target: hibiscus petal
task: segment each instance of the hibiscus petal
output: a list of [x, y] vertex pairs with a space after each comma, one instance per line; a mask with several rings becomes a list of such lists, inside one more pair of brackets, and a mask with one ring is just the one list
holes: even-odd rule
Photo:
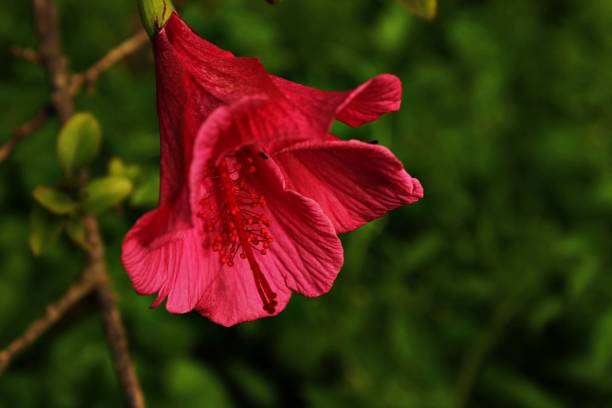
[[203, 91], [210, 94], [226, 103], [232, 103], [246, 96], [260, 94], [279, 97], [282, 95], [269, 77], [264, 67], [258, 59], [252, 58], [235, 57], [230, 53], [219, 48], [205, 40], [192, 31], [175, 13], [160, 34], [167, 37], [184, 68], [195, 79], [193, 83]]
[[348, 94], [346, 99], [342, 105], [338, 108], [337, 119], [353, 127], [356, 127], [376, 120], [385, 113], [398, 111], [401, 105], [402, 91], [402, 87], [401, 80], [396, 76], [389, 74], [381, 74], [367, 82]]
[[228, 327], [240, 323], [274, 316], [283, 311], [291, 298], [291, 291], [282, 279], [267, 278], [271, 288], [277, 295], [276, 299], [278, 303], [273, 314], [266, 312], [263, 308], [261, 299], [258, 295], [250, 266], [246, 260], [238, 259], [232, 267], [223, 266], [215, 279], [201, 297], [196, 309], [201, 314], [216, 323]]
[[164, 35], [157, 35], [155, 42], [157, 93], [157, 99], [160, 130], [160, 171], [161, 175], [160, 190], [160, 201], [162, 205], [174, 201], [180, 193], [181, 180], [185, 178], [185, 164], [189, 157], [185, 157], [185, 152], [190, 142], [185, 136], [189, 133], [188, 124], [183, 121], [183, 108], [189, 99], [185, 86], [177, 86], [185, 83], [185, 71], [178, 61], [178, 57]]
[[224, 106], [217, 109], [200, 128], [194, 148], [194, 153], [192, 169], [201, 169], [213, 158], [217, 160], [247, 144], [258, 145], [263, 151], [268, 152], [281, 150], [287, 147], [307, 140], [312, 131], [308, 123], [299, 112], [295, 112], [292, 106], [282, 101], [271, 99], [261, 96], [245, 97], [240, 101], [229, 106]]
[[382, 114], [399, 110], [401, 103], [402, 88], [400, 80], [395, 76], [388, 74], [382, 74], [368, 81], [352, 91], [343, 92], [331, 91], [324, 91], [302, 85], [274, 76], [272, 78], [277, 87], [310, 119], [318, 124], [318, 129], [327, 133], [334, 117], [353, 127], [359, 126], [378, 119]]
[[192, 228], [172, 225], [176, 210], [163, 207], [144, 214], [128, 233], [123, 241], [121, 261], [137, 293], [147, 295], [158, 293], [158, 297], [152, 306], [157, 307], [167, 298], [166, 309], [172, 313], [185, 313], [193, 310], [205, 289], [210, 285], [210, 281], [219, 264], [214, 262], [209, 250], [205, 249], [199, 234]]
[[164, 217], [160, 210], [157, 209], [144, 214], [130, 230], [123, 241], [121, 260], [137, 293], [143, 295], [149, 295], [157, 292], [166, 282], [166, 272], [158, 266], [160, 260], [158, 256], [154, 259], [148, 258], [148, 250], [149, 242], [155, 239], [155, 234], [159, 228], [152, 227]]
[[283, 95], [291, 101], [295, 107], [307, 117], [317, 131], [313, 135], [321, 136], [327, 133], [334, 117], [354, 127], [376, 120], [384, 113], [400, 110], [402, 88], [400, 80], [395, 75], [385, 74], [377, 76], [351, 91], [323, 91], [296, 83], [268, 74], [261, 62], [255, 58], [236, 57], [231, 53], [220, 48], [207, 41], [192, 31], [175, 13], [160, 34], [166, 36], [186, 69], [197, 80], [193, 82], [204, 91], [227, 103], [232, 103], [245, 96], [260, 94], [276, 97]]
[[325, 215], [317, 203], [297, 193], [291, 191], [287, 191], [282, 194], [272, 194], [268, 202], [272, 219], [270, 233], [275, 241], [270, 248], [268, 255], [262, 257], [262, 268], [269, 271], [277, 270], [284, 278], [286, 285], [293, 291], [308, 297], [316, 297], [326, 293], [331, 289], [343, 263], [343, 251], [342, 246], [329, 219]]
[[242, 322], [276, 315], [282, 311], [289, 300], [292, 291], [311, 297], [320, 296], [330, 290], [339, 272], [343, 262], [342, 246], [330, 222], [315, 202], [294, 192], [283, 190], [280, 175], [271, 168], [273, 164], [259, 162], [257, 174], [248, 182], [257, 192], [263, 194], [267, 202], [267, 214], [271, 221], [269, 232], [273, 240], [265, 255], [254, 250], [255, 261], [261, 269], [269, 286], [276, 295], [278, 304], [272, 314], [264, 310], [262, 300], [258, 292], [252, 269], [248, 261], [237, 256], [233, 267], [224, 267], [212, 284], [202, 297], [197, 308], [203, 315], [220, 324], [228, 326]]
[[273, 159], [281, 169], [286, 180], [287, 188], [294, 190], [316, 201], [333, 223], [337, 233], [344, 233], [355, 229], [395, 208], [418, 201], [423, 195], [423, 190], [419, 181], [408, 174], [399, 160], [385, 147], [356, 141], [329, 141], [320, 143], [305, 143], [288, 148], [273, 155]]
[[231, 58], [235, 56], [230, 52], [222, 49], [204, 39], [198, 35], [180, 18], [176, 12], [174, 12], [160, 33], [166, 32], [171, 37], [173, 42], [185, 42], [190, 44], [194, 48], [198, 49], [203, 53], [221, 58]]
[[[278, 314], [285, 307], [292, 291], [311, 297], [320, 295], [330, 290], [343, 262], [342, 246], [331, 223], [316, 202], [293, 191], [286, 191], [281, 173], [275, 165], [250, 146], [251, 140], [243, 140], [243, 145], [233, 144], [235, 151], [222, 150], [225, 155], [232, 154], [235, 158], [247, 151], [255, 171], [245, 180], [250, 189], [266, 198], [265, 214], [271, 221], [268, 231], [273, 239], [265, 254], [253, 248], [252, 258], [235, 256], [233, 267], [224, 267], [203, 295], [197, 308], [205, 316], [222, 325], [231, 325], [241, 322]], [[235, 125], [235, 110], [220, 108], [202, 128], [196, 141], [194, 159], [191, 169], [190, 182], [192, 214], [198, 213], [195, 209], [202, 197], [202, 187], [210, 176], [208, 169], [218, 163], [220, 142], [233, 139], [242, 140]], [[264, 303], [258, 290], [252, 263], [256, 263], [261, 270], [272, 291], [276, 292], [278, 304], [272, 313], [263, 309]], [[251, 125], [259, 121], [245, 121]]]
[[316, 297], [328, 292], [337, 276], [343, 263], [343, 251], [341, 243], [335, 232], [333, 225], [316, 202], [293, 191], [288, 191], [279, 168], [270, 160], [258, 159], [257, 173], [253, 174], [250, 181], [256, 191], [261, 192], [267, 201], [268, 211], [271, 220], [270, 233], [274, 240], [267, 255], [262, 257], [262, 264], [269, 270], [278, 270], [284, 278], [288, 286], [294, 291], [308, 297]]

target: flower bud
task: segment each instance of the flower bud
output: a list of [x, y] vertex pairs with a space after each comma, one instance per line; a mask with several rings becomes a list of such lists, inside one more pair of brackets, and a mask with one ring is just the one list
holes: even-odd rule
[[171, 16], [175, 9], [171, 1], [172, 0], [138, 0], [138, 2], [141, 18], [144, 26], [150, 37], [153, 38], [164, 26]]

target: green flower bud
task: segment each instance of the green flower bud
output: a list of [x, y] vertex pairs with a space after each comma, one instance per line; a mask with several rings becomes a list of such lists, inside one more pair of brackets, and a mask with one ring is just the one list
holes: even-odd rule
[[171, 0], [138, 0], [138, 2], [141, 18], [144, 26], [150, 37], [153, 38], [165, 25], [175, 10]]

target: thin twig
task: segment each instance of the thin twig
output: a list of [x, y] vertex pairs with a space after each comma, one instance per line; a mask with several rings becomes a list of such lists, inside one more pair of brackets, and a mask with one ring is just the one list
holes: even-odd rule
[[98, 276], [96, 290], [98, 301], [108, 340], [111, 347], [115, 368], [127, 398], [130, 407], [145, 407], [144, 397], [129, 354], [127, 336], [117, 304], [116, 296], [111, 286], [104, 257], [104, 247], [100, 235], [98, 224], [95, 217], [89, 216], [85, 219], [86, 236], [88, 240], [90, 264]]
[[65, 294], [57, 300], [47, 306], [45, 314], [30, 325], [23, 334], [8, 345], [5, 349], [0, 352], [0, 374], [5, 371], [11, 362], [18, 354], [29, 346], [46, 332], [56, 323], [74, 306], [94, 289], [96, 282], [93, 275], [89, 273], [85, 273], [81, 280], [71, 286]]
[[36, 50], [29, 48], [25, 48], [13, 47], [12, 50], [13, 55], [17, 58], [37, 64], [41, 63], [40, 62], [40, 58], [39, 54]]
[[[86, 82], [91, 87], [94, 85], [100, 75], [118, 62], [135, 52], [147, 43], [148, 38], [145, 31], [141, 30], [111, 50], [102, 58], [88, 69], [82, 74], [74, 74], [70, 83], [70, 94], [74, 97], [81, 89]], [[49, 111], [49, 107], [44, 107], [37, 114], [14, 130], [8, 142], [0, 148], [0, 163], [8, 158], [20, 142], [31, 134], [35, 132], [50, 118]], [[30, 49], [24, 49], [14, 48], [13, 53], [18, 57], [40, 63], [42, 62], [42, 57], [40, 53]]]
[[52, 100], [61, 122], [66, 122], [74, 112], [74, 104], [69, 85], [70, 79], [67, 68], [67, 61], [61, 51], [60, 38], [60, 31], [58, 28], [58, 13], [54, 3], [50, 0], [33, 0], [36, 24], [40, 37], [41, 41], [39, 52], [42, 64], [46, 67], [53, 90], [52, 95]]
[[13, 131], [8, 142], [0, 148], [0, 162], [1, 162], [8, 158], [20, 141], [41, 128], [50, 116], [50, 107], [45, 107], [37, 112], [30, 120], [24, 123]]
[[135, 52], [148, 42], [148, 38], [147, 34], [143, 29], [111, 50], [101, 59], [82, 74], [77, 74], [73, 76], [71, 86], [71, 94], [76, 95], [84, 83], [88, 83], [90, 86], [95, 83], [100, 74], [118, 62]]

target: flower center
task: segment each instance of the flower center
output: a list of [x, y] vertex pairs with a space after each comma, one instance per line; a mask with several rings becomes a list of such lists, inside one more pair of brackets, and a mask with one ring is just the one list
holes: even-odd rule
[[222, 160], [220, 164], [209, 169], [210, 184], [214, 186], [200, 201], [200, 209], [198, 216], [203, 220], [205, 230], [212, 234], [212, 250], [219, 253], [221, 264], [230, 267], [234, 266], [234, 260], [237, 254], [248, 261], [258, 293], [262, 301], [264, 310], [273, 315], [277, 304], [277, 295], [271, 288], [256, 259], [256, 253], [265, 256], [273, 239], [267, 230], [271, 223], [264, 213], [266, 203], [265, 198], [249, 187], [245, 179], [247, 175], [254, 175], [257, 171], [253, 157], [247, 156], [232, 156]]

